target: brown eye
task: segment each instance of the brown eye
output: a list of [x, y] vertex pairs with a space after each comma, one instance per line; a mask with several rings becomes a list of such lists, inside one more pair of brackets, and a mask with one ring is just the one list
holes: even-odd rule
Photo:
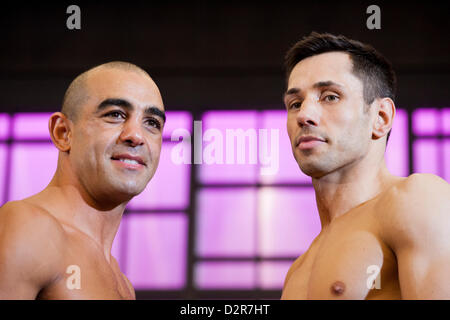
[[161, 129], [161, 124], [158, 120], [151, 118], [152, 119], [148, 119], [146, 122], [149, 126], [153, 127], [159, 130]]
[[296, 103], [292, 103], [289, 108], [290, 109], [299, 109], [301, 107], [301, 103], [299, 102], [294, 102]]
[[328, 102], [334, 102], [339, 100], [339, 97], [335, 95], [328, 95], [326, 96], [325, 96], [324, 100], [326, 100]]
[[112, 119], [124, 118], [124, 116], [121, 112], [117, 111], [113, 111], [111, 112], [110, 112], [106, 114], [105, 113], [105, 117], [114, 118]]

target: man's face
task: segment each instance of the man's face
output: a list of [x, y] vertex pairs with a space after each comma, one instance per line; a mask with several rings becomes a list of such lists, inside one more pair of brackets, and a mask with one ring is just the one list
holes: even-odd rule
[[88, 193], [95, 198], [125, 201], [142, 192], [154, 174], [158, 165], [162, 141], [163, 117], [164, 107], [159, 91], [154, 82], [149, 78], [137, 72], [118, 69], [99, 68], [89, 75], [86, 81], [86, 87], [88, 98], [78, 111], [79, 115], [73, 126], [73, 134], [70, 152], [70, 159], [71, 165], [78, 179]]
[[307, 58], [299, 62], [292, 71], [288, 80], [288, 86], [284, 100], [288, 112], [287, 127], [294, 156], [302, 171], [313, 178], [317, 178], [349, 165], [361, 158], [367, 153], [371, 136], [370, 116], [363, 98], [363, 82], [352, 73], [352, 63], [349, 55], [342, 52], [329, 52]]

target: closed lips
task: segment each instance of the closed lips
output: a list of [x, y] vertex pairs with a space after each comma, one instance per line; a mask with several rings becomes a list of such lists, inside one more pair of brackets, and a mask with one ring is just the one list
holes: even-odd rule
[[319, 141], [326, 142], [325, 140], [317, 137], [311, 136], [302, 136], [297, 139], [297, 144], [296, 142], [297, 147], [300, 143], [304, 142], [313, 141]]

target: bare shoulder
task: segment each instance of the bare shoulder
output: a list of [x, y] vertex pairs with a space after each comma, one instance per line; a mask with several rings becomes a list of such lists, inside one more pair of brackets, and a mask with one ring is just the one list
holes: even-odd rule
[[437, 236], [441, 231], [448, 233], [448, 230], [443, 230], [443, 227], [448, 228], [450, 221], [450, 185], [444, 180], [437, 176], [430, 174], [413, 174], [389, 189], [380, 199], [377, 205], [379, 210], [383, 212], [382, 226], [391, 242], [396, 243], [400, 241], [421, 241], [423, 236], [433, 231]]
[[0, 207], [0, 234], [8, 234], [13, 236], [15, 232], [22, 233], [28, 238], [34, 235], [47, 235], [41, 240], [50, 239], [54, 241], [63, 240], [65, 232], [58, 220], [47, 211], [39, 206], [23, 201], [11, 201]]
[[7, 203], [0, 208], [0, 255], [7, 255], [10, 259], [16, 259], [23, 262], [28, 261], [36, 263], [39, 265], [45, 261], [49, 262], [56, 262], [59, 254], [64, 251], [65, 233], [60, 223], [48, 212], [42, 208], [24, 201], [15, 201]]
[[392, 206], [396, 214], [401, 215], [407, 215], [409, 219], [414, 219], [414, 215], [423, 216], [422, 209], [427, 209], [427, 211], [434, 211], [437, 209], [448, 207], [450, 203], [450, 186], [444, 179], [432, 174], [413, 174], [396, 185], [387, 193], [385, 198], [386, 204]]
[[412, 214], [420, 214], [420, 211], [425, 208], [436, 208], [448, 206], [450, 202], [450, 186], [444, 179], [432, 174], [413, 174], [397, 183], [388, 189], [380, 198], [377, 205], [387, 211], [391, 214], [402, 215], [407, 215], [410, 220]]
[[447, 200], [450, 200], [448, 197], [450, 190], [450, 185], [444, 180], [438, 176], [431, 174], [411, 174], [405, 181], [403, 186], [408, 194], [412, 196], [415, 195], [419, 195], [424, 193], [429, 196], [440, 197], [447, 197]]
[[305, 254], [302, 254], [295, 260], [289, 268], [284, 280], [283, 289], [283, 290], [285, 289], [288, 282], [294, 272], [299, 268], [302, 263], [304, 259]]

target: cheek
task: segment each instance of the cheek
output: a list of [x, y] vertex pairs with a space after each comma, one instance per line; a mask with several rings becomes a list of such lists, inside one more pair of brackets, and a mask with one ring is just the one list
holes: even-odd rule
[[73, 156], [85, 166], [93, 166], [97, 167], [99, 162], [103, 160], [107, 156], [108, 152], [109, 141], [111, 140], [111, 137], [107, 137], [106, 135], [102, 135], [97, 132], [91, 135], [87, 132], [83, 134], [76, 137], [73, 150], [74, 152]]
[[363, 120], [360, 114], [354, 111], [349, 108], [343, 108], [343, 111], [330, 114], [329, 121], [328, 122], [334, 126], [336, 131], [346, 135], [350, 134], [354, 135], [355, 131], [359, 129]]
[[292, 115], [288, 114], [286, 128], [287, 126], [287, 132], [290, 139], [292, 141], [293, 138], [294, 140], [295, 131], [298, 127], [297, 122], [294, 115]]
[[162, 144], [162, 138], [160, 137], [154, 137], [156, 138], [151, 138], [147, 140], [148, 151], [150, 155], [150, 159], [152, 162], [153, 163], [158, 163], [160, 155]]
[[348, 150], [348, 151], [353, 150], [359, 149], [366, 144], [367, 139], [370, 135], [368, 134], [370, 127], [369, 120], [365, 117], [361, 116], [345, 115], [340, 120], [340, 126], [335, 129], [338, 133], [339, 138], [338, 139], [343, 151]]
[[347, 108], [343, 108], [344, 110], [341, 109], [341, 111], [334, 114], [335, 117], [337, 122], [341, 123], [347, 126], [353, 123], [357, 123], [359, 115], [359, 114], [352, 110], [350, 110], [350, 107], [345, 107]]
[[150, 150], [152, 157], [154, 160], [155, 161], [159, 161], [161, 151], [162, 143], [161, 141], [156, 141], [151, 145]]

